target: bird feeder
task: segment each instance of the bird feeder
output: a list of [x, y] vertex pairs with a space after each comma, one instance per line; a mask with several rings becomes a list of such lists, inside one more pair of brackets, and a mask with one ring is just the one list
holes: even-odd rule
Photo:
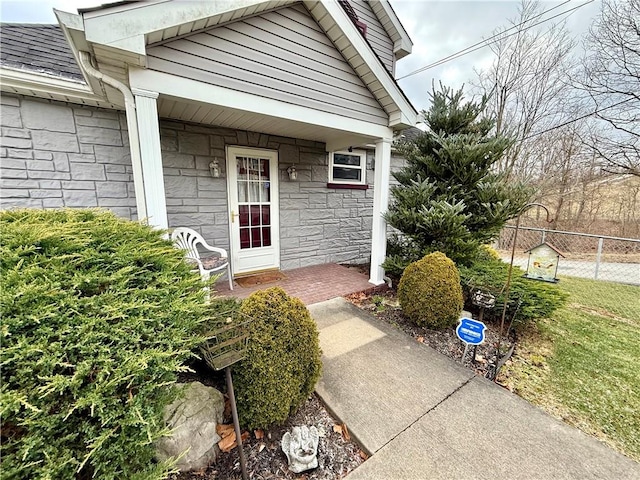
[[555, 283], [559, 281], [557, 274], [559, 258], [564, 256], [558, 249], [549, 243], [544, 242], [524, 252], [529, 254], [526, 273], [522, 276], [526, 278]]

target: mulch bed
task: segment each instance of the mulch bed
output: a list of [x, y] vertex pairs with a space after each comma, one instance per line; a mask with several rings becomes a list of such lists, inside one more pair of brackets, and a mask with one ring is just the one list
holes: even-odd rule
[[[264, 431], [251, 432], [248, 439], [242, 442], [247, 465], [247, 470], [251, 479], [258, 480], [281, 479], [320, 480], [334, 480], [342, 478], [362, 463], [367, 457], [357, 444], [350, 439], [347, 427], [338, 423], [328, 412], [317, 395], [312, 394], [302, 407], [281, 426], [276, 426]], [[319, 466], [315, 469], [296, 474], [288, 470], [287, 459], [280, 446], [281, 439], [285, 432], [290, 431], [293, 426], [316, 426], [320, 434], [318, 449], [318, 460]], [[238, 480], [242, 478], [238, 451], [235, 447], [230, 453], [221, 453], [216, 463], [208, 468], [200, 471], [179, 474], [171, 477], [172, 480]], [[213, 386], [225, 394], [226, 388], [223, 372], [212, 372], [203, 364], [192, 365], [196, 373], [180, 374], [179, 382], [198, 381], [206, 385]], [[232, 424], [230, 408], [226, 408], [225, 423]]]
[[[273, 427], [263, 432], [250, 432], [248, 439], [242, 442], [250, 478], [257, 480], [279, 479], [330, 480], [341, 479], [365, 461], [367, 456], [349, 436], [347, 426], [341, 425], [330, 414], [317, 396], [313, 393], [303, 406], [282, 425]], [[345, 298], [355, 305], [371, 313], [381, 320], [394, 326], [441, 353], [461, 363], [465, 344], [457, 338], [454, 327], [442, 330], [432, 330], [416, 326], [404, 317], [397, 301], [395, 290], [380, 287], [371, 291], [349, 295]], [[320, 434], [318, 453], [319, 468], [298, 474], [289, 471], [286, 457], [279, 446], [285, 432], [299, 425], [316, 426]], [[171, 480], [234, 480], [242, 478], [237, 447], [230, 452], [221, 454], [215, 464], [201, 471], [172, 475]], [[475, 361], [473, 361], [473, 347], [470, 347], [463, 365], [481, 376], [486, 376], [499, 336], [500, 325], [486, 321], [485, 342], [477, 347]], [[198, 381], [206, 385], [213, 386], [225, 394], [226, 388], [223, 372], [214, 372], [203, 363], [192, 365], [196, 373], [180, 374], [179, 382]], [[508, 349], [516, 339], [505, 335], [502, 341], [503, 348]], [[227, 408], [225, 423], [232, 424], [230, 409]]]
[[[484, 321], [487, 328], [485, 332], [485, 342], [476, 348], [474, 362], [473, 357], [474, 346], [470, 346], [464, 361], [461, 360], [466, 345], [456, 336], [455, 327], [439, 330], [433, 330], [415, 325], [404, 316], [397, 300], [396, 291], [392, 288], [385, 291], [356, 293], [346, 296], [345, 299], [362, 309], [371, 313], [379, 319], [400, 329], [420, 342], [457, 361], [481, 376], [486, 376], [491, 364], [490, 360], [495, 356], [495, 348], [498, 343], [500, 335], [500, 324]], [[501, 350], [503, 354], [512, 346], [515, 340], [513, 332], [509, 335], [504, 335], [501, 344]]]

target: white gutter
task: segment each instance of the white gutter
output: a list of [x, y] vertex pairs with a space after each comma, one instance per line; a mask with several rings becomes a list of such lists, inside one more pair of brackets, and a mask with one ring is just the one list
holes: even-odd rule
[[87, 74], [106, 84], [111, 86], [119, 91], [123, 94], [125, 102], [125, 109], [129, 135], [129, 139], [136, 200], [137, 213], [137, 217], [139, 221], [145, 220], [148, 216], [145, 193], [140, 148], [139, 134], [136, 110], [135, 98], [130, 89], [123, 83], [95, 69], [91, 64], [91, 57], [89, 53], [85, 51], [80, 51], [79, 56], [80, 64]]

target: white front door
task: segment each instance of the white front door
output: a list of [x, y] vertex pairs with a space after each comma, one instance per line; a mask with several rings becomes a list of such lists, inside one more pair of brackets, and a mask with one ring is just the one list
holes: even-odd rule
[[241, 147], [227, 147], [227, 171], [230, 219], [231, 254], [233, 274], [238, 275], [267, 269], [280, 268], [279, 244], [278, 151]]

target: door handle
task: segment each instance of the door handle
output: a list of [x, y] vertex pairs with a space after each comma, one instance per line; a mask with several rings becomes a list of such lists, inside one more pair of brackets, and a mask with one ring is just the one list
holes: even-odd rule
[[231, 223], [235, 223], [234, 222], [235, 217], [239, 215], [239, 214], [236, 213], [232, 210], [230, 214], [231, 218]]

